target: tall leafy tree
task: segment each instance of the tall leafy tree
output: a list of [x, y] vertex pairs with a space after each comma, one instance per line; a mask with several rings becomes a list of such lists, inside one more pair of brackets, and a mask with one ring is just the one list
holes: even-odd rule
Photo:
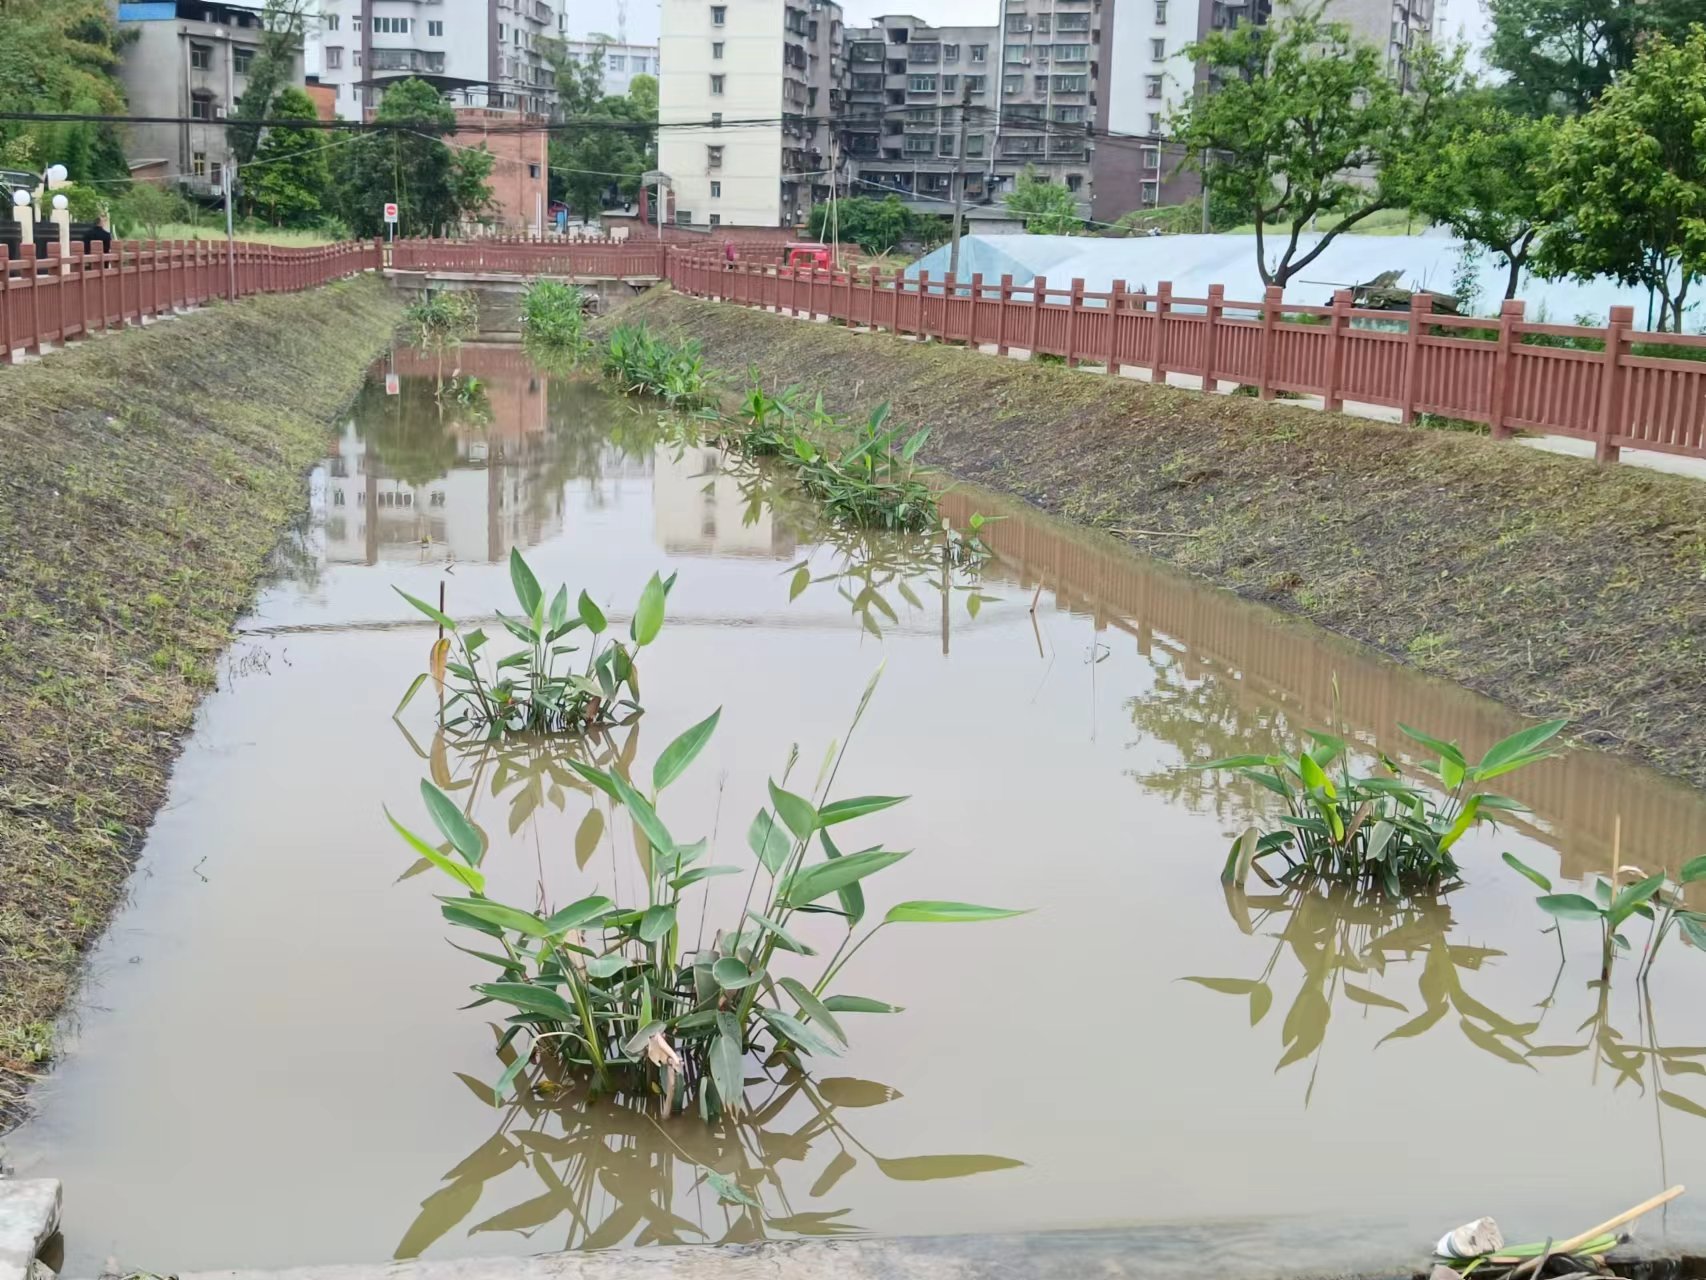
[[1498, 104], [1488, 92], [1467, 93], [1446, 115], [1436, 145], [1402, 159], [1390, 182], [1405, 184], [1403, 196], [1410, 209], [1448, 227], [1464, 242], [1484, 247], [1500, 262], [1506, 273], [1504, 298], [1513, 298], [1541, 228], [1541, 188], [1559, 131], [1553, 118], [1521, 116]]
[[259, 49], [250, 62], [246, 86], [233, 111], [234, 122], [229, 132], [232, 150], [240, 166], [254, 158], [260, 145], [262, 130], [255, 122], [269, 118], [278, 96], [293, 81], [296, 61], [301, 55], [306, 24], [319, 16], [318, 0], [266, 0], [263, 12]]
[[602, 85], [604, 59], [602, 45], [583, 59], [558, 48], [550, 52], [558, 93], [560, 120], [550, 145], [552, 192], [584, 219], [598, 215], [610, 195], [633, 198], [644, 172], [656, 166], [657, 80], [647, 75], [633, 77], [628, 95], [604, 95]]
[[[114, 8], [107, 0], [7, 0], [0, 8], [0, 112], [124, 115], [126, 102], [116, 76], [120, 53], [130, 37], [117, 24]], [[129, 174], [117, 128], [100, 123], [11, 121], [0, 120], [0, 150], [8, 167], [38, 170], [52, 163], [64, 163], [75, 180], [122, 179]]]
[[1033, 166], [1027, 165], [1016, 178], [1014, 189], [1004, 198], [1008, 211], [1022, 218], [1026, 231], [1037, 234], [1072, 234], [1083, 229], [1084, 223], [1079, 211], [1077, 197], [1062, 184], [1050, 182], [1040, 177]]
[[917, 233], [919, 219], [901, 201], [897, 195], [890, 194], [883, 198], [857, 197], [837, 201], [834, 210], [834, 227], [831, 226], [831, 207], [827, 202], [813, 205], [808, 218], [809, 231], [814, 239], [827, 242], [833, 233], [842, 240], [856, 244], [870, 253], [885, 253], [906, 237]]
[[[327, 147], [331, 135], [318, 130], [278, 124], [268, 129], [255, 158], [246, 187], [247, 197], [258, 211], [277, 226], [300, 226], [312, 224], [327, 212], [331, 181]], [[288, 86], [277, 94], [271, 113], [272, 119], [314, 121], [318, 117], [313, 103], [302, 90]]]
[[1656, 38], [1637, 55], [1628, 72], [1605, 91], [1589, 112], [1564, 127], [1541, 193], [1541, 210], [1547, 221], [1536, 255], [1536, 267], [1547, 275], [1585, 278], [1601, 275], [1650, 290], [1659, 303], [1658, 328], [1680, 332], [1689, 291], [1706, 273], [1706, 28], [1696, 28], [1682, 43]]
[[[1209, 75], [1214, 91], [1197, 95], [1174, 121], [1174, 135], [1186, 146], [1186, 163], [1200, 171], [1214, 201], [1239, 206], [1255, 227], [1258, 264], [1264, 283], [1283, 285], [1322, 253], [1331, 241], [1375, 212], [1395, 205], [1398, 195], [1385, 176], [1400, 170], [1405, 157], [1430, 144], [1443, 102], [1457, 86], [1461, 58], [1424, 47], [1414, 60], [1412, 93], [1402, 95], [1387, 74], [1382, 51], [1354, 39], [1346, 25], [1325, 21], [1319, 8], [1293, 10], [1268, 25], [1245, 24], [1212, 33], [1186, 51]], [[1312, 247], [1301, 245], [1302, 232], [1318, 222], [1322, 234]], [[1276, 229], [1282, 238], [1279, 256], [1269, 261], [1268, 237]]]
[[1552, 113], [1579, 114], [1587, 110], [1620, 73], [1631, 67], [1645, 41], [1659, 35], [1676, 41], [1685, 38], [1691, 25], [1706, 22], [1706, 0], [1491, 0], [1491, 33], [1487, 50], [1488, 61], [1509, 76], [1503, 92], [1514, 107], [1531, 114]]
[[343, 218], [359, 236], [376, 235], [383, 227], [383, 205], [390, 201], [399, 204], [399, 235], [443, 235], [458, 222], [481, 216], [493, 203], [489, 179], [495, 158], [483, 148], [451, 148], [443, 140], [455, 131], [455, 113], [430, 83], [411, 78], [388, 87], [375, 116], [376, 125], [386, 126], [328, 154], [337, 157], [338, 190]]

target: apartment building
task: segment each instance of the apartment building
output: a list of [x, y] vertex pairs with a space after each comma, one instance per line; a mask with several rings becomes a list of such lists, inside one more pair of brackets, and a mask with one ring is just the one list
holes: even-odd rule
[[659, 50], [657, 45], [628, 44], [591, 38], [565, 40], [565, 51], [583, 62], [595, 58], [599, 59], [603, 76], [603, 92], [608, 96], [627, 96], [633, 76], [642, 74], [657, 77], [659, 69]]
[[[1001, 26], [933, 26], [907, 15], [883, 16], [872, 26], [847, 33], [848, 105], [844, 128], [855, 193], [877, 196], [896, 193], [920, 206], [944, 212], [956, 197], [956, 173], [964, 160], [964, 200], [969, 206], [998, 201], [1026, 166], [1077, 193], [1087, 213], [1093, 193], [1090, 132], [1098, 101], [1101, 0], [1005, 0]], [[958, 154], [963, 131], [964, 156]]]
[[547, 41], [559, 39], [566, 27], [565, 0], [321, 0], [321, 18], [316, 41], [318, 82], [332, 88], [337, 114], [351, 120], [375, 109], [386, 83], [416, 76], [435, 84], [457, 105], [547, 115], [555, 102], [554, 76], [545, 55]]
[[[227, 3], [221, 0], [157, 0], [147, 3], [120, 3], [116, 12], [122, 29], [136, 34], [119, 65], [118, 74], [133, 116], [181, 117], [189, 123], [137, 124], [129, 126], [128, 158], [175, 179], [197, 194], [208, 195], [218, 189], [227, 147], [225, 121], [247, 86], [249, 67], [258, 54], [262, 33], [262, 3]], [[299, 57], [290, 81], [301, 85], [304, 71]]]
[[842, 185], [845, 157], [840, 155], [830, 123], [845, 108], [842, 9], [832, 0], [663, 0], [661, 18], [659, 167], [672, 181], [674, 220], [683, 225], [788, 226], [803, 220], [811, 205]]

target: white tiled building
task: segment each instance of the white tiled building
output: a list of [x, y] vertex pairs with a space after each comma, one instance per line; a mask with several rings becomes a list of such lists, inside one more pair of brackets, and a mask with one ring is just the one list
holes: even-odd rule
[[588, 38], [566, 41], [566, 52], [582, 60], [598, 57], [602, 64], [604, 93], [609, 96], [626, 96], [633, 76], [643, 74], [655, 77], [659, 74], [659, 47], [654, 45], [624, 44]]

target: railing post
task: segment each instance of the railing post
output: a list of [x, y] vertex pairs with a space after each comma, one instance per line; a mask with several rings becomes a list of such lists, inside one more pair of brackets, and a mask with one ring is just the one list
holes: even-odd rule
[[1275, 390], [1273, 386], [1276, 360], [1276, 330], [1283, 298], [1283, 286], [1269, 285], [1264, 290], [1261, 323], [1261, 342], [1259, 360], [1258, 394], [1262, 400], [1272, 400], [1275, 396]]
[[20, 344], [26, 352], [32, 349], [39, 354], [41, 349], [40, 341], [41, 329], [39, 299], [40, 289], [39, 285], [37, 251], [33, 240], [26, 240], [20, 243], [20, 254], [24, 267], [23, 277], [29, 282], [30, 331], [26, 340]]
[[1489, 399], [1489, 424], [1493, 438], [1508, 438], [1513, 432], [1506, 422], [1509, 413], [1510, 385], [1514, 362], [1513, 348], [1518, 327], [1524, 319], [1525, 303], [1519, 299], [1508, 299], [1502, 304], [1498, 322], [1498, 332]]
[[1329, 323], [1327, 358], [1325, 368], [1324, 409], [1330, 412], [1341, 412], [1343, 405], [1341, 391], [1342, 383], [1343, 347], [1351, 302], [1351, 292], [1345, 289], [1338, 289], [1333, 293]]
[[1005, 356], [1009, 355], [1009, 346], [1007, 342], [1007, 328], [1009, 309], [1012, 299], [1013, 281], [1011, 273], [1004, 273], [1001, 278], [998, 299], [998, 339], [996, 355]]
[[10, 251], [9, 246], [0, 242], [0, 364], [12, 363], [13, 357], [13, 326], [12, 305], [10, 296], [11, 286]]
[[970, 349], [977, 350], [981, 347], [978, 337], [978, 322], [984, 289], [982, 272], [974, 272], [970, 286], [970, 299], [967, 344]]
[[1028, 357], [1033, 360], [1037, 358], [1041, 327], [1041, 319], [1047, 294], [1047, 276], [1038, 275], [1033, 278], [1031, 307], [1028, 342]]
[[1406, 425], [1413, 423], [1421, 384], [1421, 342], [1426, 324], [1426, 318], [1433, 310], [1433, 297], [1429, 294], [1421, 292], [1412, 295], [1406, 343], [1405, 375], [1401, 422]]
[[1219, 323], [1224, 307], [1224, 285], [1211, 283], [1207, 291], [1204, 326], [1202, 389], [1206, 393], [1218, 393], [1218, 380], [1215, 373], [1217, 363]]
[[70, 243], [70, 261], [71, 273], [76, 282], [78, 329], [86, 337], [92, 329], [88, 316], [88, 305], [86, 281], [86, 268], [87, 258], [85, 242], [73, 239]]
[[891, 277], [890, 283], [891, 301], [891, 314], [890, 333], [899, 335], [899, 321], [901, 294], [901, 289], [904, 279], [902, 272], [898, 271]]
[[930, 337], [929, 310], [930, 286], [930, 276], [928, 271], [920, 271], [918, 278], [919, 298], [918, 320], [916, 333], [927, 341]]
[[1120, 357], [1120, 317], [1124, 307], [1127, 285], [1123, 279], [1116, 279], [1111, 282], [1110, 293], [1107, 302], [1107, 315], [1106, 324], [1108, 333], [1105, 371], [1112, 376], [1117, 376], [1122, 368]]
[[1633, 324], [1633, 308], [1629, 306], [1613, 306], [1609, 313], [1601, 375], [1595, 458], [1600, 463], [1618, 462], [1621, 448], [1614, 442], [1621, 429], [1623, 404], [1622, 387], [1622, 348], [1626, 334]]
[[1165, 384], [1167, 379], [1166, 344], [1166, 324], [1172, 301], [1172, 285], [1170, 281], [1160, 281], [1157, 286], [1156, 301], [1156, 317], [1154, 326], [1155, 342], [1153, 354], [1151, 381], [1157, 384]]
[[945, 275], [942, 315], [939, 337], [946, 341], [953, 341], [957, 337], [952, 322], [958, 310], [953, 304], [957, 301], [958, 293], [957, 273], [950, 272]]
[[1077, 368], [1077, 340], [1079, 324], [1079, 316], [1082, 309], [1084, 282], [1082, 278], [1072, 278], [1067, 321], [1066, 354], [1066, 363], [1069, 368]]

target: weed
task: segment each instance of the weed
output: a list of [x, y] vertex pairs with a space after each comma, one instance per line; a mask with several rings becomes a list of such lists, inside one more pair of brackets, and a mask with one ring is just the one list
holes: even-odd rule
[[578, 351], [585, 347], [588, 299], [579, 288], [548, 279], [537, 279], [528, 287], [522, 297], [521, 326], [527, 342], [550, 348]]
[[675, 407], [691, 409], [709, 405], [714, 393], [697, 341], [677, 344], [655, 335], [643, 324], [619, 325], [611, 331], [603, 363], [604, 371], [629, 392], [655, 395]]
[[415, 333], [416, 344], [423, 347], [440, 348], [456, 345], [476, 331], [478, 320], [477, 301], [472, 293], [452, 290], [441, 290], [427, 293], [408, 305], [404, 313], [405, 322]]

